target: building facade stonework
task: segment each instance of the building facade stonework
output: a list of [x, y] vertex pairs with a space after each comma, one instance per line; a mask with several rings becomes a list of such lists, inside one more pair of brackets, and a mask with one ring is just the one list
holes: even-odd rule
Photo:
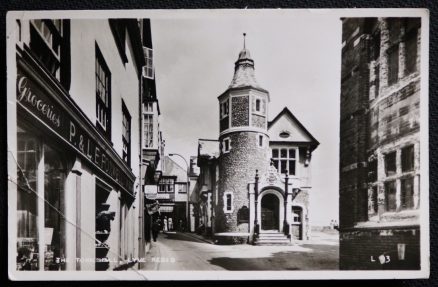
[[[340, 180], [340, 269], [418, 269], [420, 263], [419, 232], [420, 165], [419, 158], [420, 128], [419, 124], [420, 78], [420, 55], [421, 23], [419, 18], [348, 18], [343, 20], [343, 37], [341, 91]], [[379, 255], [391, 258], [383, 266], [378, 260]]]
[[213, 237], [217, 243], [230, 244], [242, 243], [271, 244], [270, 240], [264, 241], [264, 234], [269, 233], [282, 243], [287, 244], [293, 240], [307, 240], [310, 236], [310, 226], [308, 222], [310, 179], [310, 154], [319, 144], [286, 107], [272, 121], [268, 121], [269, 93], [258, 84], [255, 78], [254, 63], [248, 50], [244, 48], [240, 53], [235, 64], [234, 76], [227, 90], [218, 97], [219, 105], [219, 140], [199, 139], [197, 162], [200, 171], [194, 191], [197, 196], [191, 196], [193, 203], [197, 203], [199, 216], [195, 216], [197, 224], [197, 231]]

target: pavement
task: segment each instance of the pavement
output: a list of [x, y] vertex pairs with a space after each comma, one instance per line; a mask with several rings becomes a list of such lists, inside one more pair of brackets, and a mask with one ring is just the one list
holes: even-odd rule
[[166, 233], [160, 233], [156, 242], [152, 242], [143, 270], [242, 270], [334, 270], [338, 269], [339, 246], [326, 238], [322, 240], [311, 241], [305, 244], [286, 246], [255, 246], [246, 244], [240, 245], [214, 245], [211, 241], [193, 233], [168, 232]]

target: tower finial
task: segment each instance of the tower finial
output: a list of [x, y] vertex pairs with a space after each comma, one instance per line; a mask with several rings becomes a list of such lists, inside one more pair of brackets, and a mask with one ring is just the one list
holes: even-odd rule
[[246, 49], [246, 42], [245, 44], [246, 40], [245, 42], [246, 37], [246, 33], [243, 33], [244, 39], [244, 49]]

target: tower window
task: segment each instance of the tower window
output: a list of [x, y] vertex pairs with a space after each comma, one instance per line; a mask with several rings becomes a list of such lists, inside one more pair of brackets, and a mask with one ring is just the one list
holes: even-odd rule
[[226, 100], [220, 104], [220, 117], [223, 118], [228, 116], [229, 114], [229, 103], [228, 99]]
[[256, 99], [256, 111], [259, 112], [260, 112], [260, 106], [261, 102], [260, 99]]
[[258, 137], [258, 141], [259, 147], [263, 147], [263, 135], [259, 135]]
[[231, 147], [230, 142], [231, 142], [229, 138], [225, 138], [222, 143], [222, 149], [223, 153], [226, 153], [230, 151]]
[[224, 204], [224, 213], [232, 213], [234, 209], [233, 206], [233, 193], [229, 191], [228, 191], [224, 193], [224, 198], [223, 196]]

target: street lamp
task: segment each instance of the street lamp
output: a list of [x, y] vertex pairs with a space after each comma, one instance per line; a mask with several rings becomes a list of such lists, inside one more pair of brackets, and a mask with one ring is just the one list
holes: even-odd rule
[[190, 231], [189, 222], [190, 222], [189, 215], [189, 198], [190, 184], [189, 171], [189, 167], [188, 163], [185, 158], [181, 155], [177, 153], [169, 153], [169, 156], [177, 156], [183, 159], [186, 165], [187, 181], [187, 191], [186, 210], [186, 228], [189, 232]]

